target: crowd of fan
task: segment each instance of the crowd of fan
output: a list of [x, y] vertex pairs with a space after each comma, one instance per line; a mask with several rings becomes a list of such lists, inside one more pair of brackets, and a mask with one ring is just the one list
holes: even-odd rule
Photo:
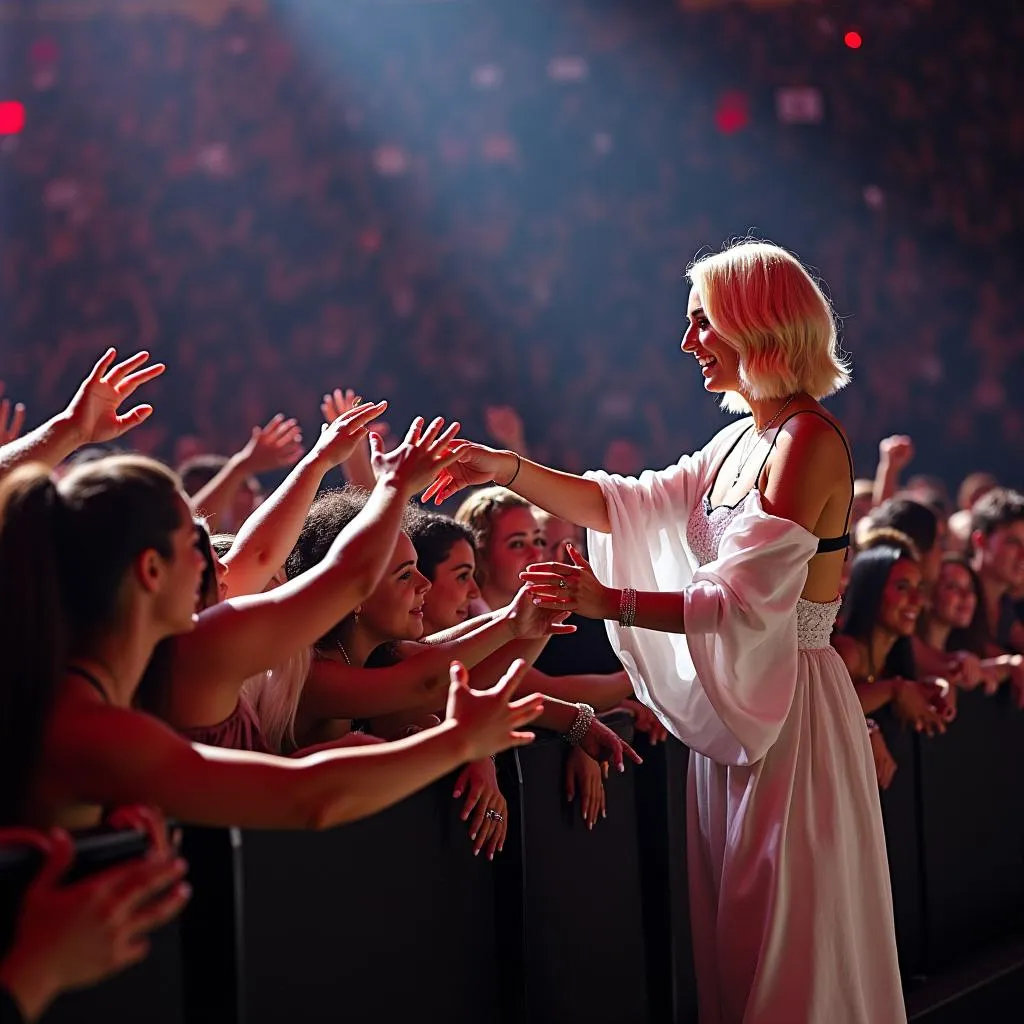
[[[442, 408], [479, 431], [480, 396], [521, 409], [538, 455], [568, 469], [604, 462], [653, 465], [713, 430], [716, 417], [672, 370], [682, 302], [681, 271], [694, 252], [752, 228], [793, 248], [831, 283], [859, 387], [835, 403], [863, 460], [880, 434], [914, 429], [928, 469], [953, 480], [978, 464], [975, 438], [986, 432], [994, 441], [985, 469], [1012, 472], [1004, 455], [1024, 440], [1024, 422], [1006, 382], [1021, 376], [1020, 237], [1024, 216], [1016, 187], [1024, 139], [1015, 88], [1015, 56], [1024, 26], [1019, 6], [904, 4], [870, 21], [861, 50], [843, 49], [839, 19], [799, 4], [754, 11], [739, 5], [691, 14], [657, 2], [619, 7], [577, 0], [563, 5], [313, 5], [289, 18], [238, 16], [213, 29], [179, 19], [54, 23], [25, 34], [28, 123], [0, 160], [12, 207], [6, 214], [2, 288], [9, 313], [7, 379], [34, 408], [48, 408], [71, 383], [76, 358], [130, 338], [186, 371], [159, 394], [168, 416], [137, 443], [170, 459], [174, 440], [216, 452], [276, 407], [300, 409], [309, 391], [339, 378], [389, 396], [400, 413]], [[783, 124], [773, 111], [777, 87], [819, 89], [821, 124]]]
[[[189, 892], [161, 819], [249, 827], [327, 827], [370, 814], [450, 771], [475, 853], [501, 855], [508, 815], [491, 754], [521, 742], [530, 721], [567, 737], [565, 787], [590, 829], [605, 815], [604, 772], [637, 756], [598, 716], [624, 707], [650, 743], [667, 737], [661, 721], [637, 702], [600, 626], [539, 610], [519, 585], [524, 568], [585, 544], [579, 532], [498, 486], [471, 493], [450, 517], [410, 503], [442, 466], [451, 434], [438, 420], [383, 439], [385, 407], [339, 389], [311, 399], [338, 377], [392, 401], [390, 419], [434, 407], [508, 448], [577, 468], [589, 462], [628, 472], [674, 458], [713, 426], [670, 363], [680, 319], [680, 261], [703, 244], [765, 219], [764, 196], [778, 195], [778, 229], [831, 280], [858, 368], [858, 386], [834, 401], [863, 455], [878, 444], [878, 473], [855, 484], [856, 541], [835, 641], [865, 710], [881, 788], [899, 771], [872, 719], [890, 713], [927, 736], [954, 729], [959, 690], [1010, 688], [1024, 708], [1024, 496], [977, 467], [976, 436], [990, 427], [1011, 452], [1024, 426], [1004, 387], [1021, 362], [1013, 244], [1021, 218], [976, 107], [1009, 126], [1014, 155], [1024, 139], [995, 35], [968, 12], [930, 12], [946, 64], [922, 56], [919, 78], [895, 52], [883, 77], [835, 66], [834, 28], [795, 9], [701, 14], [699, 37], [682, 13], [644, 7], [631, 16], [573, 2], [550, 30], [554, 54], [533, 53], [536, 8], [480, 9], [418, 11], [400, 22], [344, 4], [333, 27], [381, 36], [384, 57], [351, 80], [326, 71], [302, 25], [241, 18], [213, 31], [182, 21], [80, 24], [32, 40], [26, 71], [37, 90], [30, 129], [2, 154], [4, 176], [25, 199], [9, 212], [2, 261], [10, 334], [3, 370], [12, 394], [0, 407], [0, 598], [7, 678], [0, 704], [1, 823], [44, 850], [47, 866], [30, 889], [0, 986], [31, 1020], [60, 987], [89, 982], [146, 954], [145, 934], [179, 911]], [[749, 98], [792, 81], [816, 81], [827, 97], [827, 126], [790, 131], [765, 123], [735, 95], [727, 133], [713, 116], [724, 51]], [[72, 853], [64, 829], [106, 821], [151, 832], [152, 856], [70, 887], [57, 886]], [[119, 363], [110, 350], [81, 381], [82, 356], [128, 335], [169, 362], [167, 378], [146, 352]], [[887, 431], [913, 422], [923, 464], [964, 479], [953, 501], [935, 475], [900, 479], [915, 452], [911, 438]], [[23, 396], [32, 412], [74, 391], [65, 410], [24, 435]], [[938, 157], [938, 113], [959, 150], [956, 170]], [[129, 431], [132, 451], [160, 452], [178, 469], [109, 447]], [[123, 407], [144, 384], [161, 412]], [[232, 438], [283, 407], [230, 456]], [[878, 31], [890, 44], [909, 28], [895, 20]], [[802, 178], [804, 152], [829, 165]], [[975, 71], [950, 92], [955, 61]], [[430, 121], [440, 107], [462, 111], [451, 123]], [[1020, 36], [1020, 13], [1008, 13], [1004, 34]], [[340, 465], [350, 485], [322, 487]], [[547, 58], [583, 50], [585, 63]], [[876, 130], [891, 110], [899, 130]]]

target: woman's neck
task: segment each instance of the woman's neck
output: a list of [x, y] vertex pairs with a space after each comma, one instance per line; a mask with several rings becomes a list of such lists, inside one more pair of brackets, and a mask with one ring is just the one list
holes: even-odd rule
[[759, 434], [763, 433], [769, 426], [778, 426], [773, 420], [780, 415], [784, 407], [788, 410], [793, 408], [800, 396], [797, 394], [787, 395], [780, 398], [752, 399], [746, 396], [744, 398], [750, 407], [754, 423], [755, 431]]
[[344, 657], [352, 667], [364, 667], [373, 651], [378, 647], [393, 638], [380, 637], [375, 631], [357, 625], [350, 629], [340, 642]]
[[148, 635], [148, 631], [143, 629], [125, 629], [103, 635], [81, 645], [68, 660], [68, 664], [84, 668], [95, 676], [112, 704], [119, 707], [130, 707], [141, 679], [151, 659], [155, 647], [160, 638]]

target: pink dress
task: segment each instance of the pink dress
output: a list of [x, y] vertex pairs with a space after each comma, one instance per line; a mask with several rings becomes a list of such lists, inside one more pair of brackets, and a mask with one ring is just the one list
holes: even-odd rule
[[610, 639], [632, 679], [636, 694], [691, 751], [687, 810], [691, 918], [701, 1024], [901, 1024], [906, 1020], [897, 961], [887, 859], [872, 755], [861, 709], [845, 666], [828, 641], [839, 603], [817, 604], [800, 598], [818, 538], [794, 523], [765, 514], [755, 489], [738, 506], [706, 510], [703, 500], [742, 422], [721, 432], [706, 448], [661, 472], [648, 471], [635, 480], [595, 472], [609, 507], [611, 534], [588, 534], [592, 564], [604, 584], [650, 591], [681, 591], [684, 596], [685, 636], [607, 625]]

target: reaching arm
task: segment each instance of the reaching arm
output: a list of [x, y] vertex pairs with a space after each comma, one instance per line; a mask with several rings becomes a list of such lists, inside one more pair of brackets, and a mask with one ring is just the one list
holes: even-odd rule
[[66, 409], [29, 433], [0, 447], [0, 478], [18, 466], [32, 462], [41, 463], [52, 469], [82, 446], [114, 440], [146, 420], [152, 413], [152, 406], [141, 404], [122, 414], [117, 410], [141, 385], [164, 373], [165, 366], [159, 363], [147, 366], [149, 354], [143, 351], [115, 365], [116, 350], [108, 349], [79, 387]]
[[240, 488], [245, 485], [249, 478], [274, 469], [294, 464], [301, 453], [301, 439], [295, 419], [285, 419], [282, 414], [276, 414], [263, 428], [255, 427], [245, 447], [233, 455], [216, 475], [189, 500], [193, 510], [207, 519], [211, 532], [216, 532], [223, 514], [230, 508]]
[[45, 783], [47, 791], [60, 793], [65, 805], [86, 803], [104, 806], [141, 803], [159, 806], [168, 815], [190, 823], [257, 828], [327, 828], [377, 812], [467, 762], [531, 741], [532, 734], [517, 731], [541, 713], [540, 698], [531, 697], [509, 703], [523, 668], [514, 664], [499, 685], [483, 694], [469, 690], [463, 669], [453, 664], [446, 721], [442, 725], [396, 743], [326, 750], [302, 758], [287, 758], [192, 745], [153, 718], [137, 712], [89, 701], [65, 705], [56, 715], [48, 745]]
[[423, 501], [433, 498], [438, 505], [464, 487], [492, 482], [509, 488], [539, 507], [563, 519], [600, 532], [609, 533], [611, 528], [604, 496], [597, 482], [542, 466], [510, 451], [498, 451], [479, 444], [461, 443], [456, 446], [456, 459], [424, 492]]
[[[422, 419], [416, 419], [401, 447], [386, 455], [376, 451], [378, 481], [364, 508], [335, 540], [321, 564], [270, 592], [227, 601], [202, 613], [194, 630], [175, 639], [172, 697], [186, 687], [190, 695], [210, 695], [201, 699], [218, 702], [217, 694], [231, 696], [232, 703], [243, 680], [281, 661], [300, 649], [311, 645], [352, 611], [376, 586], [396, 541], [407, 500], [450, 455], [444, 454], [459, 425], [455, 424], [442, 433], [443, 420], [435, 420], [421, 436]], [[374, 406], [349, 415], [371, 415]]]
[[[253, 513], [242, 527], [225, 560], [231, 570], [226, 578], [229, 597], [259, 593], [281, 567], [297, 541], [310, 506], [324, 477], [332, 468], [343, 463], [366, 444], [369, 423], [385, 410], [386, 402], [363, 406], [358, 413], [336, 417], [323, 431], [317, 443], [266, 501]], [[370, 490], [376, 482], [371, 479]]]
[[879, 445], [879, 460], [874, 481], [872, 503], [875, 507], [894, 495], [898, 488], [900, 472], [913, 458], [914, 450], [911, 438], [904, 435], [893, 435], [882, 440]]

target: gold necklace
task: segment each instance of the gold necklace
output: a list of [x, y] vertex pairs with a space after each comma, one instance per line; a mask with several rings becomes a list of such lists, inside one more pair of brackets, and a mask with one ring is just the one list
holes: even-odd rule
[[785, 402], [776, 413], [759, 432], [755, 426], [753, 433], [754, 438], [748, 449], [744, 455], [736, 471], [733, 482], [733, 487], [739, 480], [742, 472], [750, 456], [760, 442], [789, 405], [794, 401], [797, 396], [794, 392]]

